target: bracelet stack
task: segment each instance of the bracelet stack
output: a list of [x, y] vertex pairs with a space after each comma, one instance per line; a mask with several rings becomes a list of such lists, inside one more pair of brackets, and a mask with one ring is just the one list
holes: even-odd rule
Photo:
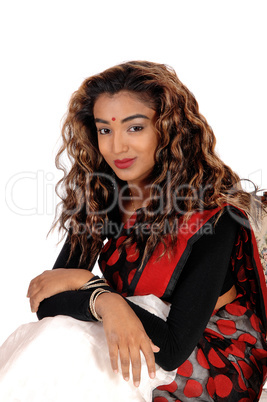
[[86, 290], [99, 287], [100, 286], [108, 286], [107, 282], [104, 278], [100, 278], [97, 276], [95, 276], [95, 277], [91, 279], [82, 286], [79, 290]]
[[104, 278], [100, 278], [97, 276], [95, 276], [82, 286], [79, 290], [90, 290], [94, 289], [90, 297], [89, 302], [89, 310], [93, 318], [98, 321], [102, 321], [102, 319], [97, 313], [95, 309], [95, 303], [98, 296], [103, 293], [111, 293], [107, 282]]
[[111, 293], [110, 291], [106, 289], [98, 288], [99, 289], [95, 289], [92, 294], [89, 301], [89, 308], [92, 316], [98, 321], [103, 321], [102, 319], [97, 313], [95, 309], [95, 303], [98, 296], [103, 293]]

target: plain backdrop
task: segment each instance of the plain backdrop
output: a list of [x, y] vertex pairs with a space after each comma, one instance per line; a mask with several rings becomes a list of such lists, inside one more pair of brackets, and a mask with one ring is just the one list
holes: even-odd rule
[[62, 245], [56, 246], [58, 237], [56, 233], [46, 238], [54, 217], [54, 212], [57, 200], [54, 194], [54, 186], [61, 177], [54, 164], [55, 155], [60, 143], [61, 122], [71, 95], [87, 77], [120, 62], [136, 59], [165, 63], [174, 67], [179, 77], [195, 95], [200, 105], [200, 110], [214, 130], [217, 140], [217, 151], [226, 164], [230, 165], [241, 177], [251, 179], [260, 187], [267, 188], [266, 148], [266, 101], [267, 79], [266, 37], [267, 33], [265, 1], [227, 0], [179, 0], [91, 1], [74, 0], [16, 1], [1, 2], [0, 11], [1, 63], [0, 85], [1, 143], [1, 246], [0, 310], [1, 314], [0, 345], [20, 324], [36, 320], [36, 316], [31, 313], [26, 295], [29, 281], [43, 271], [51, 268]]

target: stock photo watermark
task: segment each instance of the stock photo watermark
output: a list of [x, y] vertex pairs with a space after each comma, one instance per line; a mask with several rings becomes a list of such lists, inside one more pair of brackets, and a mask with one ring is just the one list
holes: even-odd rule
[[[57, 179], [54, 173], [41, 170], [35, 171], [27, 171], [19, 172], [10, 177], [6, 184], [5, 195], [6, 204], [8, 208], [12, 213], [23, 216], [43, 215], [54, 216], [57, 204], [60, 200], [57, 196], [55, 190]], [[154, 216], [166, 213], [170, 205], [178, 215], [184, 215], [187, 211], [182, 211], [180, 207], [183, 201], [193, 200], [204, 200], [206, 192], [210, 190], [210, 186], [203, 187], [196, 189], [189, 185], [185, 184], [171, 190], [171, 176], [167, 174], [165, 187], [164, 189], [157, 185], [153, 185], [153, 199], [156, 205], [152, 215]], [[86, 176], [85, 188], [89, 189], [93, 180], [101, 180], [113, 187], [113, 197], [110, 201], [109, 205], [102, 210], [92, 211], [88, 210], [88, 203], [86, 203], [86, 214], [102, 215], [107, 214], [118, 206], [123, 213], [128, 211], [125, 208], [125, 204], [133, 201], [138, 203], [141, 199], [144, 205], [149, 204], [149, 199], [143, 200], [143, 190], [137, 186], [131, 186], [132, 195], [129, 191], [127, 183], [118, 189], [113, 176], [102, 173], [93, 173]], [[250, 181], [252, 181], [260, 186], [262, 182], [262, 170], [253, 171], [244, 181], [241, 181], [243, 189], [248, 192], [253, 192], [254, 189]], [[118, 224], [105, 220], [103, 224], [93, 228], [94, 231], [103, 232], [108, 232], [115, 235], [121, 230]], [[148, 225], [142, 225], [143, 234], [160, 231], [163, 229], [155, 223]], [[81, 206], [76, 207], [72, 210], [66, 211], [70, 217], [80, 211]], [[77, 198], [84, 197], [83, 190], [77, 188], [77, 192], [74, 193]], [[82, 234], [89, 229], [85, 225], [81, 224], [80, 230]], [[166, 227], [166, 232], [171, 228]], [[178, 225], [174, 221], [173, 226]], [[239, 219], [236, 215], [234, 219]], [[77, 202], [76, 205], [82, 205]], [[168, 219], [165, 224], [168, 225]]]
[[[56, 179], [54, 174], [50, 172], [46, 172], [42, 170], [40, 170], [33, 172], [27, 171], [19, 172], [10, 177], [6, 184], [5, 193], [5, 199], [8, 209], [15, 214], [24, 216], [41, 215], [54, 215], [56, 206], [58, 199], [55, 192]], [[26, 201], [22, 202], [22, 197]]]

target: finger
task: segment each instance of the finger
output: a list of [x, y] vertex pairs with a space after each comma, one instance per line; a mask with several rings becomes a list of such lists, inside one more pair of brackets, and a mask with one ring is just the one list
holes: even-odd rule
[[27, 293], [27, 297], [31, 297], [32, 290], [34, 285], [33, 284], [33, 280], [32, 280], [29, 285]]
[[109, 353], [110, 359], [112, 370], [116, 373], [118, 373], [118, 346], [116, 345], [109, 345]]
[[36, 289], [39, 289], [42, 284], [44, 279], [46, 279], [49, 274], [50, 271], [44, 271], [43, 273], [39, 275], [32, 279], [29, 285], [28, 290], [27, 297], [31, 297], [32, 295], [32, 294], [36, 293]]
[[40, 286], [40, 280], [36, 278], [40, 278], [38, 277], [37, 277], [33, 279], [30, 283], [28, 288], [27, 297], [32, 297], [38, 290]]
[[43, 292], [39, 291], [37, 293], [30, 297], [30, 301], [31, 309], [32, 312], [37, 312], [38, 308], [40, 304], [45, 298], [45, 294]]
[[132, 368], [133, 382], [136, 387], [138, 387], [140, 383], [141, 373], [141, 362], [140, 349], [135, 348], [131, 348], [130, 351], [131, 362], [132, 364]]
[[31, 298], [35, 296], [39, 291], [39, 286], [38, 288], [36, 284], [31, 284], [33, 285], [30, 285], [28, 290], [27, 297]]
[[43, 280], [37, 281], [33, 280], [29, 287], [28, 293], [28, 297], [31, 299], [32, 297], [33, 299], [37, 298], [39, 303], [45, 298], [48, 297], [49, 293], [47, 293], [47, 289]]
[[130, 377], [129, 376], [129, 366], [130, 362], [129, 355], [129, 351], [128, 347], [123, 347], [122, 345], [119, 350], [121, 366], [122, 373], [124, 380], [128, 381]]
[[147, 342], [142, 345], [141, 344], [141, 349], [145, 357], [149, 375], [151, 379], [155, 378], [156, 373], [155, 360], [154, 354], [150, 342]]
[[152, 349], [152, 350], [154, 353], [158, 353], [160, 350], [161, 349], [157, 346], [150, 340], [151, 345]]
[[30, 304], [31, 310], [33, 313], [37, 312], [40, 304], [39, 301], [38, 301], [34, 299], [30, 299]]

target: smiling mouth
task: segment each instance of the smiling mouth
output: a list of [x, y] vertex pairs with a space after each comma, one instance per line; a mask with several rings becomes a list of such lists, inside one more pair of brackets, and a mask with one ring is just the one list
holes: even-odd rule
[[114, 160], [114, 164], [115, 164], [117, 168], [122, 169], [128, 168], [129, 167], [133, 164], [136, 159], [137, 158], [126, 158], [121, 160], [117, 159], [119, 160]]

